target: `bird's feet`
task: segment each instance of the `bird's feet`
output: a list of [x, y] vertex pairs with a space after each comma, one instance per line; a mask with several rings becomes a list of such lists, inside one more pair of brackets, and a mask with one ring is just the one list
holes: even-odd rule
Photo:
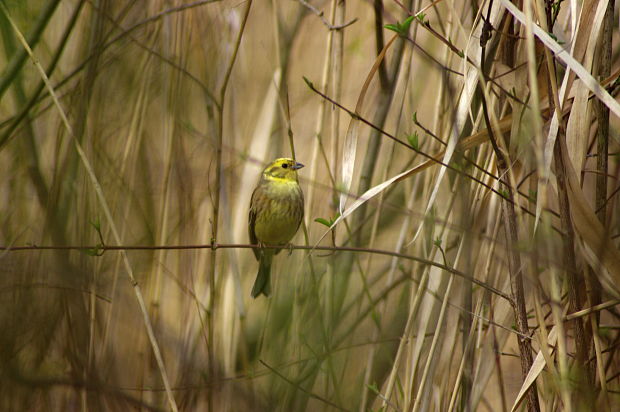
[[263, 255], [265, 248], [265, 244], [263, 242], [259, 241], [257, 242], [259, 249], [258, 247], [258, 251], [259, 255]]

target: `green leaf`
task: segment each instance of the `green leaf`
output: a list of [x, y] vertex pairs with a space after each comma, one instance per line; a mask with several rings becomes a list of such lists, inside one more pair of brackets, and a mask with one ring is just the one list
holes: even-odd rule
[[326, 219], [322, 218], [315, 218], [314, 221], [321, 224], [326, 226], [329, 227], [331, 226], [330, 222]]
[[99, 232], [101, 230], [101, 226], [99, 218], [96, 218], [94, 221], [92, 220], [89, 221], [90, 225], [92, 225], [95, 229], [95, 230]]
[[401, 24], [402, 34], [405, 35], [408, 33], [410, 26], [414, 18], [414, 16], [410, 16], [406, 19], [405, 19], [403, 23]]
[[413, 122], [416, 124], [418, 124], [417, 116], [417, 112], [414, 112], [412, 118]]
[[414, 133], [410, 135], [407, 135], [407, 139], [410, 145], [416, 150], [420, 149], [419, 148], [419, 137], [417, 131], [414, 131]]
[[398, 23], [396, 24], [385, 24], [384, 27], [386, 29], [396, 32], [400, 34], [400, 27]]
[[406, 37], [412, 21], [413, 21], [414, 16], [410, 16], [405, 20], [404, 19], [403, 23], [398, 22], [395, 24], [386, 24], [385, 23], [384, 28], [395, 32], [401, 36]]
[[425, 24], [425, 20], [426, 14], [424, 13], [420, 13], [415, 16], [422, 24]]
[[373, 384], [368, 384], [366, 385], [368, 388], [369, 389], [376, 394], [378, 394], [380, 393], [378, 388], [375, 382], [371, 383]]
[[336, 217], [328, 219], [320, 218], [320, 217], [315, 219], [314, 221], [318, 223], [322, 224], [328, 227], [331, 227], [334, 223], [340, 216], [340, 215], [339, 211], [335, 216]]
[[440, 247], [441, 247], [442, 243], [442, 239], [440, 238], [436, 238], [433, 242], [435, 246]]

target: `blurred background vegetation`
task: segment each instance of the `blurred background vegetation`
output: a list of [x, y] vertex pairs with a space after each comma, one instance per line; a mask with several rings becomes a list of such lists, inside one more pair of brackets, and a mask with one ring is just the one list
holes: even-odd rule
[[[618, 118], [618, 19], [613, 0], [541, 1], [297, 0], [246, 1], [3, 0], [0, 11], [0, 303], [0, 411], [206, 410], [211, 411], [398, 411], [620, 410], [620, 296]], [[258, 265], [247, 245], [247, 214], [250, 195], [264, 165], [276, 157], [293, 155], [306, 166], [299, 175], [305, 195], [306, 222], [292, 243], [323, 248], [279, 254], [273, 266], [274, 290], [271, 298], [249, 298]], [[341, 211], [346, 214], [328, 234], [328, 227]], [[240, 247], [210, 248], [213, 243]]]

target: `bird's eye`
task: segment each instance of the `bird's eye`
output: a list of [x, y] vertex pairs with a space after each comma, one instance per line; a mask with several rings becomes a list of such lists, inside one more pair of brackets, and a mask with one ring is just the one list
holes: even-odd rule
[[283, 163], [282, 165], [283, 166], [281, 167], [286, 169], [288, 166], [288, 164], [287, 163]]

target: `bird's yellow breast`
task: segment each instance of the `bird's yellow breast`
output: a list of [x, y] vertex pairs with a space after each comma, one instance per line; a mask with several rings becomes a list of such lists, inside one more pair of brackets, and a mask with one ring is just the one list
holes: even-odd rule
[[300, 188], [297, 182], [284, 179], [270, 180], [262, 183], [258, 189], [260, 193], [253, 199], [254, 203], [253, 206], [256, 214], [256, 218], [254, 224], [254, 232], [257, 239], [263, 243], [276, 245], [289, 243], [297, 231], [303, 217], [303, 196]]

